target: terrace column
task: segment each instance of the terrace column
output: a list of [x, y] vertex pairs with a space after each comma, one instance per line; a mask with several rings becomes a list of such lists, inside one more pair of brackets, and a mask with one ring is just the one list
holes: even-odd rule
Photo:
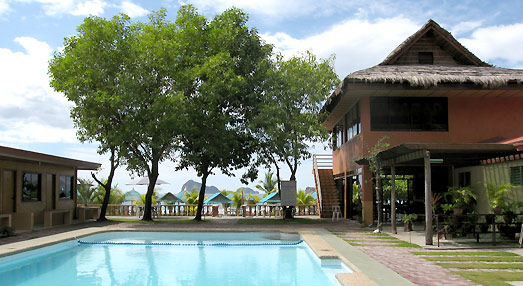
[[431, 190], [431, 174], [430, 155], [430, 151], [425, 150], [424, 155], [424, 162], [425, 184], [425, 241], [426, 245], [433, 245], [432, 221], [432, 208], [431, 197], [432, 199]]
[[391, 230], [393, 234], [397, 234], [396, 222], [395, 217], [396, 219], [396, 209], [395, 211], [396, 205], [396, 194], [395, 173], [395, 167], [393, 164], [391, 167], [391, 199], [390, 197], [391, 203], [390, 201], [391, 224], [392, 230]]

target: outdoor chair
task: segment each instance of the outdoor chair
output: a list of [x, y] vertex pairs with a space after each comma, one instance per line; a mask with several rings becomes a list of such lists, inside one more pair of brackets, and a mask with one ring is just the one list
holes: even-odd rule
[[337, 222], [340, 217], [341, 211], [341, 209], [339, 205], [333, 205], [332, 208], [332, 218], [333, 222], [335, 217]]

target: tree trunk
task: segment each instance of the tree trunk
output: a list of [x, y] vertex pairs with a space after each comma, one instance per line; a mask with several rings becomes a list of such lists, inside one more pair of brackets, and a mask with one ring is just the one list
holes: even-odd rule
[[159, 159], [153, 157], [151, 170], [149, 173], [149, 183], [147, 191], [145, 198], [144, 215], [142, 219], [144, 221], [152, 221], [152, 197], [154, 192], [154, 188], [158, 177], [159, 175], [158, 171]]
[[106, 214], [107, 209], [110, 197], [110, 194], [112, 186], [112, 181], [114, 177], [115, 171], [118, 166], [118, 159], [116, 158], [115, 151], [113, 148], [111, 151], [111, 159], [110, 157], [111, 167], [110, 172], [106, 183], [102, 183], [101, 181], [97, 179], [94, 173], [90, 173], [95, 181], [104, 188], [105, 191], [104, 198], [101, 208], [99, 217], [96, 221], [107, 221]]
[[277, 163], [278, 162], [273, 161], [276, 169], [277, 178], [277, 182], [278, 194], [281, 195], [281, 184], [280, 173], [280, 169]]
[[377, 188], [377, 204], [378, 224], [378, 228], [380, 232], [382, 231], [383, 217], [383, 195], [381, 177], [380, 172], [378, 171], [376, 176]]
[[203, 173], [202, 178], [202, 183], [200, 191], [199, 196], [197, 211], [196, 216], [193, 220], [200, 221], [202, 220], [202, 215], [203, 203], [205, 195], [206, 181], [209, 174], [207, 171]]

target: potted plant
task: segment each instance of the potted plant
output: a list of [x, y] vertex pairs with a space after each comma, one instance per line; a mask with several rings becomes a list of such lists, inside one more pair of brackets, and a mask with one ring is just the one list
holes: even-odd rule
[[460, 187], [455, 186], [453, 187], [449, 187], [447, 191], [444, 196], [446, 199], [454, 204], [454, 208], [453, 211], [455, 215], [461, 215], [463, 212], [463, 210], [475, 204], [477, 197], [475, 193], [471, 190], [470, 186]]
[[507, 184], [495, 185], [487, 181], [486, 185], [487, 193], [489, 201], [489, 206], [491, 210], [494, 214], [501, 214], [502, 211], [508, 207], [508, 203], [506, 199], [506, 196], [510, 191], [513, 187], [511, 184]]
[[401, 219], [404, 223], [404, 231], [411, 231], [413, 230], [413, 226], [412, 221], [418, 218], [416, 214], [403, 214], [401, 217]]

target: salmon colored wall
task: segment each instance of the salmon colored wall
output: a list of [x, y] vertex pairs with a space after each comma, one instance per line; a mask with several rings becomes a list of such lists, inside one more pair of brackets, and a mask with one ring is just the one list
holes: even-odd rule
[[[442, 132], [370, 131], [370, 96], [360, 98], [360, 112], [362, 131], [359, 135], [344, 144], [338, 149], [333, 151], [333, 175], [339, 174], [362, 167], [353, 161], [364, 157], [370, 148], [375, 145], [378, 140], [384, 136], [388, 136], [386, 142], [392, 147], [406, 142], [425, 143], [475, 143], [498, 137], [509, 139], [523, 135], [523, 97], [452, 97], [448, 99], [449, 132]], [[372, 224], [373, 204], [372, 200], [373, 190], [370, 171], [366, 166], [363, 171], [362, 194], [362, 213], [364, 224]]]
[[369, 96], [360, 98], [362, 132], [359, 136], [344, 144], [337, 150], [333, 151], [333, 174], [339, 174], [360, 167], [353, 160], [364, 157], [369, 148], [375, 145], [378, 140], [384, 136], [388, 136], [387, 142], [392, 147], [406, 142], [425, 143], [476, 143], [497, 137], [502, 137], [508, 139], [523, 136], [523, 97], [468, 97], [462, 96], [450, 97], [448, 101], [449, 127], [449, 132], [429, 132], [387, 131], [370, 131], [370, 109]]

